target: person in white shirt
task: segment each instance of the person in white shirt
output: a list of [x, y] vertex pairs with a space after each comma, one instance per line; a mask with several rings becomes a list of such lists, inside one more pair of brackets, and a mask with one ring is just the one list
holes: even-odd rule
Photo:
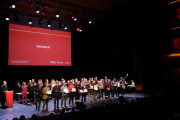
[[135, 87], [135, 84], [133, 80], [131, 80], [131, 85], [127, 85], [130, 87]]
[[51, 84], [51, 90], [53, 90], [53, 88], [56, 84], [57, 83], [53, 80], [55, 79], [52, 79]]
[[135, 84], [133, 80], [131, 80], [131, 85], [128, 85], [130, 91], [132, 92], [135, 88]]

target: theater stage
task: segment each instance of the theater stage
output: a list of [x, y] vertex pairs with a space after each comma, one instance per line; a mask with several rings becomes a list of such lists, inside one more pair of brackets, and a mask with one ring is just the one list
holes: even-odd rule
[[[15, 117], [19, 118], [22, 114], [23, 115], [27, 118], [32, 118], [30, 117], [34, 114], [39, 114], [39, 116], [46, 116], [50, 114], [54, 107], [54, 101], [52, 100], [49, 101], [49, 112], [40, 112], [42, 111], [43, 101], [41, 103], [40, 111], [38, 111], [34, 108], [36, 108], [35, 105], [25, 105], [17, 103], [16, 103], [15, 99], [13, 102], [13, 106], [12, 108], [8, 108], [4, 109], [0, 108], [0, 120], [11, 120]], [[85, 104], [86, 106], [86, 108], [90, 108], [94, 106], [103, 106], [105, 104], [111, 104], [116, 102], [116, 103], [118, 102], [118, 98], [113, 98], [115, 99], [109, 98], [111, 99], [105, 100], [105, 99], [98, 101], [89, 102]], [[124, 98], [128, 101], [130, 101], [134, 99], [135, 100], [137, 98], [141, 98], [147, 96], [147, 94], [137, 93], [126, 93]], [[69, 108], [69, 111], [64, 111], [67, 112], [71, 112], [71, 107], [68, 106], [69, 99], [68, 101], [67, 99], [66, 104]], [[59, 107], [61, 104], [61, 99], [59, 102]], [[59, 113], [55, 113], [53, 114], [57, 114]], [[80, 100], [81, 102], [81, 97]], [[60, 109], [62, 109], [61, 107]], [[76, 111], [78, 111], [77, 109]]]

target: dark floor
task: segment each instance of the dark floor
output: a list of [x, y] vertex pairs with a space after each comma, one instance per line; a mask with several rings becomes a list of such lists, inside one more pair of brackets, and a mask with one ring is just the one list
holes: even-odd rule
[[[22, 114], [23, 115], [27, 118], [32, 118], [30, 117], [34, 114], [39, 114], [39, 116], [44, 116], [49, 115], [54, 108], [54, 101], [52, 100], [49, 101], [49, 106], [47, 107], [49, 107], [48, 111], [50, 112], [42, 112], [43, 101], [41, 102], [41, 106], [40, 111], [38, 111], [34, 108], [36, 108], [35, 105], [25, 105], [17, 103], [16, 103], [15, 99], [13, 102], [13, 106], [12, 108], [8, 108], [4, 109], [0, 108], [0, 120], [11, 120], [15, 117], [19, 118]], [[86, 106], [86, 108], [90, 108], [94, 106], [101, 106], [105, 104], [111, 104], [117, 102], [118, 102], [118, 98], [114, 98], [113, 100], [112, 98], [108, 100], [104, 100], [89, 102], [85, 104]], [[126, 93], [125, 95], [125, 99], [128, 101], [130, 101], [137, 98], [141, 98], [147, 96], [147, 94], [137, 93]], [[69, 105], [68, 103], [69, 99], [68, 101], [67, 99], [66, 104], [69, 108], [70, 109], [72, 108], [67, 105]], [[61, 99], [59, 102], [59, 107], [61, 103]], [[65, 112], [70, 112], [71, 110], [67, 111]], [[60, 109], [62, 109], [61, 107]], [[81, 102], [81, 99], [80, 100]]]

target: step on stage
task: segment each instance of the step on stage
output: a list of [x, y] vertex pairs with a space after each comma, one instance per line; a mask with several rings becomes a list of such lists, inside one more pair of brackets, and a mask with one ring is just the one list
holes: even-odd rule
[[[30, 117], [34, 114], [39, 114], [39, 116], [47, 116], [51, 113], [58, 114], [60, 113], [56, 113], [52, 112], [54, 108], [54, 101], [52, 100], [49, 101], [49, 106], [48, 104], [49, 109], [47, 110], [50, 112], [42, 112], [43, 102], [42, 100], [41, 105], [39, 112], [38, 109], [37, 111], [35, 105], [31, 104], [24, 105], [22, 104], [16, 103], [15, 99], [13, 102], [13, 107], [11, 108], [6, 108], [4, 109], [0, 108], [0, 120], [11, 120], [15, 117], [20, 118], [21, 115], [24, 115], [26, 119], [27, 118], [32, 118]], [[116, 97], [114, 98], [99, 100], [85, 103], [86, 107], [87, 108], [103, 106], [103, 105], [108, 104], [116, 103], [118, 102], [118, 98]], [[147, 94], [137, 93], [126, 93], [124, 97], [126, 101], [136, 100], [135, 99], [137, 98], [141, 98], [147, 96]], [[72, 107], [69, 106], [69, 100], [66, 100], [66, 104], [68, 107], [65, 112], [71, 112]], [[59, 101], [59, 108], [61, 104], [61, 98]], [[80, 110], [74, 109], [77, 111], [79, 111]], [[80, 96], [80, 100], [81, 102], [81, 98]], [[61, 107], [60, 110], [62, 109]], [[91, 98], [93, 98], [92, 96]]]

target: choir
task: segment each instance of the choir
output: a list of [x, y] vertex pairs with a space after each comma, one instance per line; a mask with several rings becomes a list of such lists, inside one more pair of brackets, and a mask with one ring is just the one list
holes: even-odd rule
[[[37, 84], [34, 79], [30, 80], [28, 84], [26, 86], [26, 82], [23, 82], [22, 87], [19, 82], [20, 81], [17, 82], [16, 89], [16, 93], [20, 93], [20, 88], [22, 88], [22, 103], [25, 104], [27, 96], [27, 92], [29, 92], [29, 98], [31, 103], [34, 104], [34, 101], [37, 110], [40, 110], [41, 101], [42, 97], [44, 101], [42, 110], [47, 111], [48, 111], [48, 103], [50, 98], [55, 101], [54, 102], [54, 110], [59, 109], [59, 101], [61, 98], [61, 107], [63, 107], [63, 103], [64, 103], [64, 107], [68, 107], [66, 105], [66, 101], [69, 96], [69, 106], [71, 107], [76, 106], [74, 105], [78, 103], [76, 102], [83, 102], [85, 103], [90, 102], [95, 101], [103, 99], [107, 99], [110, 98], [110, 94], [114, 99], [114, 94], [116, 94], [116, 97], [119, 97], [119, 94], [124, 95], [125, 89], [126, 86], [130, 89], [135, 88], [135, 84], [133, 80], [131, 80], [132, 84], [130, 85], [125, 85], [128, 83], [125, 81], [128, 76], [128, 73], [124, 78], [122, 77], [116, 81], [115, 77], [112, 81], [105, 76], [105, 78], [103, 79], [98, 80], [96, 75], [95, 79], [91, 78], [90, 77], [88, 81], [86, 78], [82, 78], [80, 82], [77, 78], [65, 81], [65, 78], [60, 81], [52, 79], [50, 83], [48, 79], [47, 78], [43, 84], [42, 79], [39, 79]], [[82, 97], [81, 101], [80, 100], [80, 96], [83, 96]], [[17, 100], [17, 96], [16, 98], [16, 102], [20, 102]], [[6, 85], [5, 81], [4, 83], [4, 87]], [[2, 85], [1, 90], [4, 89]], [[74, 103], [74, 96], [75, 98], [75, 104]], [[4, 104], [4, 100], [3, 102], [3, 106]], [[46, 104], [46, 108], [45, 110], [45, 106]], [[105, 94], [104, 96], [102, 95]], [[87, 100], [86, 98], [87, 95]], [[36, 104], [39, 103], [38, 105]], [[34, 99], [35, 96], [35, 100]]]

